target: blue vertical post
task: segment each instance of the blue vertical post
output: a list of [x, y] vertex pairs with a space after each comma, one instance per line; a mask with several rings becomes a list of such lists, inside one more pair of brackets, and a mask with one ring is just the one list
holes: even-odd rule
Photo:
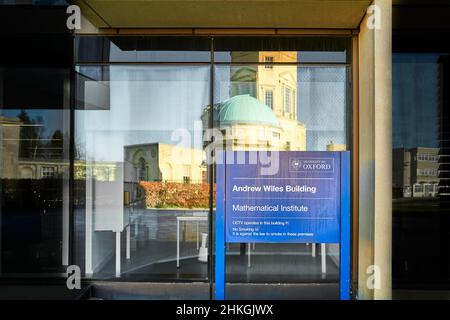
[[351, 230], [350, 225], [351, 221], [350, 212], [350, 197], [351, 193], [350, 184], [350, 152], [340, 152], [340, 164], [341, 170], [340, 175], [341, 185], [340, 183], [341, 203], [341, 223], [340, 238], [341, 238], [340, 245], [340, 300], [350, 300], [350, 234]]
[[216, 300], [224, 300], [225, 298], [225, 244], [225, 205], [226, 175], [225, 176], [226, 169], [225, 158], [226, 160], [225, 152], [219, 151], [216, 154], [216, 203], [215, 226], [215, 275], [214, 298]]

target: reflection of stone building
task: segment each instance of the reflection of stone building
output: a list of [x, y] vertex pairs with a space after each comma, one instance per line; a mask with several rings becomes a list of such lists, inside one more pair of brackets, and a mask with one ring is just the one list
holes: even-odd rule
[[68, 168], [68, 162], [61, 159], [54, 159], [26, 158], [20, 157], [20, 151], [21, 137], [20, 132], [23, 125], [19, 118], [13, 117], [0, 117], [0, 138], [1, 142], [0, 147], [0, 162], [2, 177], [0, 178], [13, 179], [40, 179], [61, 176]]
[[17, 178], [18, 174], [18, 168], [19, 150], [20, 128], [21, 123], [18, 118], [6, 117], [1, 116], [0, 119], [0, 166], [1, 178], [12, 179]]
[[411, 197], [411, 153], [407, 149], [403, 148], [393, 149], [393, 175], [392, 179], [393, 189], [393, 198]]
[[393, 183], [394, 197], [434, 197], [438, 195], [439, 175], [439, 163], [438, 148], [432, 148], [418, 147], [413, 149], [398, 148], [393, 150]]
[[152, 181], [183, 182], [187, 183], [194, 182], [204, 182], [206, 177], [206, 166], [203, 165], [204, 161], [204, 152], [200, 149], [195, 149], [160, 143], [152, 143], [148, 144], [142, 144], [125, 146], [125, 156], [124, 179], [125, 183], [144, 181]]
[[58, 177], [62, 177], [64, 173], [68, 173], [69, 165], [67, 161], [65, 163], [62, 159], [61, 161], [55, 160], [50, 161], [42, 160], [33, 160], [20, 160], [18, 163], [18, 167], [19, 175], [15, 178], [20, 179], [40, 179]]
[[[232, 62], [267, 62], [268, 64], [237, 66], [230, 66], [230, 99], [214, 106], [216, 124], [224, 135], [226, 145], [233, 150], [306, 150], [306, 127], [297, 121], [297, 65], [285, 65], [281, 66], [269, 63], [276, 62], [297, 62], [297, 52], [232, 52]], [[203, 118], [204, 123], [208, 112], [205, 112]]]
[[[68, 178], [69, 170], [69, 160], [63, 159], [63, 155], [50, 159], [46, 159], [39, 156], [33, 157], [28, 156], [26, 157], [20, 156], [20, 148], [23, 141], [21, 135], [21, 130], [24, 126], [20, 119], [15, 117], [0, 117], [0, 166], [1, 178], [6, 179], [27, 179]], [[96, 177], [97, 180], [104, 181], [111, 181], [115, 179], [116, 164], [112, 163], [97, 163], [89, 167], [92, 172], [91, 175]], [[87, 166], [85, 162], [81, 161], [75, 161], [74, 168], [75, 166], [74, 179], [85, 179]]]
[[346, 144], [337, 144], [332, 141], [330, 141], [330, 142], [326, 147], [326, 151], [346, 151], [347, 149], [347, 148]]

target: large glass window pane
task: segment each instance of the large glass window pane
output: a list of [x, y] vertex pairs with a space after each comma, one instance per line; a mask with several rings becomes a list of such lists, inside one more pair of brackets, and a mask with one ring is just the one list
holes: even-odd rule
[[210, 199], [210, 188], [202, 141], [202, 113], [210, 101], [210, 66], [175, 66], [113, 65], [108, 67], [90, 66], [77, 66], [79, 73], [77, 87], [83, 94], [77, 94], [78, 109], [75, 115], [75, 207], [76, 259], [86, 274], [95, 278], [120, 276], [128, 279], [175, 279], [206, 280], [208, 275], [208, 226]]
[[350, 150], [348, 146], [348, 138], [351, 134], [348, 130], [349, 113], [348, 112], [348, 68], [344, 67], [302, 67], [298, 69], [298, 90], [297, 105], [298, 119], [305, 124], [307, 132], [307, 151], [319, 151], [326, 150], [331, 151]]
[[[215, 67], [214, 116], [214, 126], [220, 130], [224, 138], [223, 146], [228, 150], [291, 151], [338, 151], [349, 150], [347, 129], [348, 113], [347, 86], [348, 88], [347, 67], [327, 67], [288, 65], [273, 65], [270, 69], [264, 64], [236, 64], [231, 61], [232, 65], [219, 65]], [[339, 278], [339, 243], [326, 245], [299, 243], [229, 243], [227, 247], [227, 279], [232, 282], [337, 282]], [[322, 273], [320, 255], [322, 246], [327, 257], [327, 274]], [[295, 53], [289, 52], [279, 54], [295, 61]], [[271, 106], [267, 105], [267, 90], [273, 93], [270, 100]], [[253, 59], [259, 59], [257, 51]]]
[[216, 37], [214, 40], [214, 56], [215, 62], [222, 63], [267, 63], [265, 68], [270, 69], [271, 63], [349, 63], [351, 59], [350, 52], [350, 37], [282, 37]]
[[53, 68], [4, 68], [0, 75], [2, 86], [0, 117], [0, 188], [1, 192], [0, 225], [0, 257], [1, 267], [0, 272], [2, 277], [42, 276], [43, 274], [57, 276], [62, 275], [69, 262], [69, 161], [70, 115], [67, 85], [69, 76], [68, 70]]
[[89, 62], [188, 62], [209, 62], [211, 59], [210, 44], [210, 39], [206, 37], [172, 36], [171, 37], [143, 36], [129, 36], [99, 37], [85, 36], [76, 38], [76, 56], [75, 58], [78, 63]]
[[447, 253], [450, 245], [448, 230], [450, 226], [449, 177], [449, 117], [448, 113], [449, 107], [450, 61], [448, 53], [396, 53], [393, 57], [393, 178], [393, 287], [400, 289], [450, 289], [450, 257]]

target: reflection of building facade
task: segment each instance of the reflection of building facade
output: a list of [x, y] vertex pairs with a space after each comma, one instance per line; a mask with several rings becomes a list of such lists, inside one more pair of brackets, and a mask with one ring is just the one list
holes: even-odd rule
[[393, 188], [395, 197], [434, 197], [438, 195], [439, 175], [439, 148], [416, 147], [411, 149], [399, 148], [393, 150]]
[[20, 145], [19, 141], [22, 141], [20, 133], [23, 125], [19, 118], [13, 117], [0, 117], [0, 123], [1, 129], [0, 134], [2, 143], [0, 147], [1, 160], [0, 158], [2, 178], [11, 179], [40, 179], [61, 176], [69, 167], [68, 162], [61, 159], [46, 159], [38, 158], [20, 157]]
[[18, 166], [19, 151], [20, 127], [21, 122], [18, 118], [6, 117], [0, 116], [0, 138], [1, 142], [0, 147], [0, 162], [1, 178], [12, 179], [17, 177], [19, 169]]
[[206, 177], [206, 166], [203, 165], [204, 161], [204, 154], [203, 150], [184, 147], [160, 143], [151, 143], [149, 144], [142, 144], [125, 146], [125, 156], [124, 179], [125, 183], [144, 181], [185, 182], [183, 183], [198, 182], [204, 182]]
[[[202, 150], [158, 143], [126, 146], [125, 182], [142, 180], [151, 181], [200, 182], [205, 181], [206, 173], [206, 168], [203, 164], [204, 154]], [[63, 159], [20, 158], [20, 135], [22, 123], [17, 117], [0, 117], [1, 132], [0, 159], [2, 178], [11, 179], [39, 179], [56, 177], [68, 173], [69, 163]], [[88, 175], [95, 176], [98, 181], [111, 181], [115, 180], [116, 163], [108, 162], [95, 163], [88, 166], [83, 161], [75, 161], [75, 166], [74, 179], [85, 179], [87, 167], [92, 171]]]
[[[195, 266], [196, 243], [181, 242], [181, 269], [174, 264], [177, 216], [194, 213], [162, 210], [135, 212], [130, 231], [116, 234], [99, 230], [94, 223], [103, 210], [106, 223], [110, 215], [126, 214], [128, 208], [121, 208], [122, 192], [96, 194], [111, 178], [123, 184], [124, 176], [114, 177], [113, 172], [123, 173], [126, 145], [167, 141], [169, 131], [175, 128], [190, 128], [209, 98], [221, 93], [218, 103], [246, 93], [271, 110], [276, 120], [268, 114], [246, 119], [242, 110], [222, 128], [235, 128], [226, 139], [237, 149], [250, 144], [259, 127], [263, 134], [256, 146], [297, 150], [281, 120], [298, 120], [306, 124], [307, 150], [340, 150], [345, 142], [351, 151], [352, 231], [341, 239], [350, 237], [352, 248], [344, 257], [324, 249], [323, 258], [338, 259], [343, 269], [327, 263], [327, 275], [321, 274], [318, 259], [310, 257], [311, 244], [256, 244], [256, 251], [229, 244], [226, 280], [240, 283], [229, 291], [228, 298], [286, 298], [336, 299], [345, 291], [338, 284], [350, 258], [351, 299], [444, 298], [450, 287], [450, 270], [446, 247], [448, 236], [448, 207], [450, 192], [450, 48], [445, 40], [450, 34], [448, 1], [223, 1], [115, 1], [106, 5], [100, 1], [10, 1], [2, 1], [4, 47], [0, 79], [2, 95], [0, 113], [10, 116], [19, 108], [27, 108], [30, 118], [43, 117], [47, 132], [59, 126], [72, 134], [65, 144], [67, 161], [75, 165], [74, 190], [58, 185], [57, 193], [46, 192], [49, 181], [6, 181], [1, 188], [1, 275], [8, 283], [0, 293], [3, 298], [58, 298], [104, 299], [125, 297], [132, 299], [178, 298], [207, 299], [217, 292], [216, 278], [212, 272], [215, 244], [214, 224], [207, 222], [201, 232], [209, 233], [209, 266]], [[25, 138], [0, 142], [0, 178], [47, 176], [60, 171], [57, 159], [27, 156], [22, 152]], [[407, 198], [392, 202], [391, 180], [397, 189], [412, 197], [414, 184], [435, 182], [433, 155], [415, 157], [410, 148], [439, 145], [439, 194], [447, 198]], [[295, 61], [290, 51], [298, 51], [297, 89], [286, 77], [285, 88], [269, 81], [269, 75], [282, 66], [269, 64], [279, 58]], [[65, 224], [63, 208], [42, 214], [41, 205], [22, 206], [35, 190], [47, 193], [70, 213]], [[51, 285], [67, 280], [66, 267], [71, 264], [80, 266], [82, 279], [95, 271], [93, 278], [82, 282], [82, 291]], [[81, 11], [82, 26], [70, 33], [65, 26], [68, 4], [79, 4]], [[148, 178], [147, 165], [154, 160], [136, 157], [132, 174]], [[283, 101], [289, 101], [294, 88], [299, 107], [284, 115]], [[122, 281], [110, 282], [114, 258], [122, 268]], [[122, 253], [127, 232], [131, 236], [131, 260]], [[372, 267], [377, 265], [377, 286], [369, 286]], [[8, 136], [18, 138], [13, 124], [0, 130]], [[400, 158], [391, 159], [392, 145], [408, 148], [397, 150]], [[238, 86], [228, 91], [230, 69]], [[374, 9], [378, 9], [382, 19], [375, 19], [378, 27], [373, 31]], [[261, 104], [242, 98], [238, 106], [246, 102], [262, 110]], [[183, 238], [185, 228], [197, 231], [195, 223], [188, 223], [180, 232]], [[247, 251], [253, 266], [245, 267]], [[114, 212], [107, 206], [110, 201], [116, 206]], [[262, 50], [247, 56], [242, 52]], [[11, 191], [5, 185], [20, 186]], [[393, 164], [398, 170], [388, 170]], [[85, 155], [88, 160], [78, 163]]]
[[[62, 156], [51, 159], [47, 159], [40, 157], [20, 157], [20, 150], [21, 144], [24, 141], [20, 135], [21, 130], [24, 126], [20, 119], [15, 117], [0, 117], [0, 138], [1, 142], [0, 147], [0, 160], [1, 178], [8, 179], [33, 179], [60, 178], [64, 177], [68, 178], [69, 168], [69, 161], [62, 158]], [[116, 164], [104, 162], [94, 164], [87, 166], [84, 161], [74, 161], [74, 179], [86, 179], [86, 170], [91, 170], [90, 175], [95, 176], [97, 180], [104, 181], [111, 181], [115, 180], [116, 174], [115, 175]]]
[[326, 151], [346, 151], [347, 149], [347, 148], [346, 144], [339, 144], [333, 142], [333, 141], [329, 141], [331, 142], [326, 146]]
[[[231, 98], [219, 104], [214, 106], [215, 118], [220, 130], [224, 136], [224, 143], [228, 149], [237, 150], [255, 150], [259, 149], [272, 150], [306, 150], [306, 127], [297, 121], [297, 65], [291, 65], [278, 66], [273, 62], [297, 62], [297, 52], [232, 52], [232, 62], [236, 63], [252, 61], [266, 62], [268, 63], [251, 66], [230, 66], [230, 94]], [[205, 124], [205, 112], [203, 120]]]

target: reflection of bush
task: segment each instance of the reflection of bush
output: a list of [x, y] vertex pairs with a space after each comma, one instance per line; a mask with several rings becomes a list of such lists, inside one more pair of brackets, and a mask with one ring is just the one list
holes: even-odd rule
[[[209, 183], [192, 184], [167, 182], [153, 182], [141, 181], [140, 185], [145, 191], [145, 200], [147, 208], [209, 208]], [[214, 194], [215, 192], [215, 184], [214, 186]]]

